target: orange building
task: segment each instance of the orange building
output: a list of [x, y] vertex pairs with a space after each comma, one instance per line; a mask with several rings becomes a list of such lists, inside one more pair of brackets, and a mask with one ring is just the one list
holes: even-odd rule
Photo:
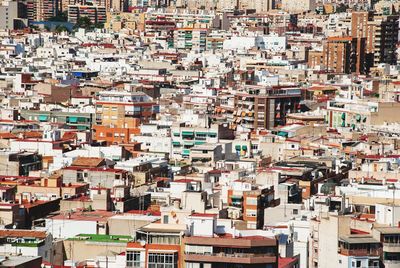
[[153, 223], [142, 227], [136, 231], [136, 242], [131, 242], [127, 244], [126, 259], [126, 267], [171, 267], [184, 268], [183, 261], [182, 234], [185, 228], [185, 225], [173, 225], [167, 224]]
[[[228, 205], [242, 209], [242, 215], [243, 220], [247, 223], [247, 228], [252, 229], [258, 229], [263, 228], [264, 222], [264, 210], [273, 204], [274, 196], [274, 190], [272, 186], [271, 188], [247, 190], [240, 190], [236, 189], [228, 190]], [[243, 184], [242, 188], [246, 188], [245, 184]]]
[[[330, 71], [338, 73], [354, 73], [358, 70], [363, 69], [359, 66], [362, 62], [361, 59], [364, 59], [364, 53], [361, 55], [357, 55], [357, 39], [350, 36], [346, 37], [329, 37], [325, 43], [323, 48], [324, 54], [324, 66]], [[360, 50], [364, 52], [365, 50]], [[365, 39], [364, 44], [365, 46]]]
[[96, 103], [96, 124], [93, 128], [93, 139], [99, 141], [105, 141], [109, 144], [129, 143], [131, 136], [140, 133], [139, 127], [143, 123], [148, 123], [150, 120], [155, 119], [159, 111], [159, 105], [149, 96], [142, 92], [103, 91], [99, 93], [99, 97]]

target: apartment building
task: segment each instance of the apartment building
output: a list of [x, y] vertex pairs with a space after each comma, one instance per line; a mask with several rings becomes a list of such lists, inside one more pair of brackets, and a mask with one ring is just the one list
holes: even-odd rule
[[93, 128], [95, 140], [105, 141], [109, 144], [118, 143], [128, 143], [131, 139], [132, 135], [140, 133], [139, 123], [147, 123], [151, 120], [156, 118], [156, 116], [159, 112], [159, 105], [150, 97], [144, 93], [140, 92], [116, 92], [104, 91], [99, 93], [98, 99], [96, 102], [96, 124]]
[[176, 28], [173, 33], [174, 37], [174, 48], [178, 49], [182, 49], [195, 50], [201, 52], [205, 51], [207, 47], [206, 40], [208, 30], [206, 29], [194, 28]]
[[77, 23], [79, 18], [84, 17], [88, 17], [90, 20], [92, 24], [102, 24], [106, 23], [107, 19], [106, 12], [107, 11], [106, 7], [102, 6], [82, 5], [69, 5], [68, 8], [68, 21], [72, 23]]
[[328, 37], [328, 38], [324, 46], [324, 65], [328, 71], [332, 71], [338, 73], [351, 73], [355, 72], [361, 68], [357, 63], [362, 64], [363, 54], [365, 53], [364, 46], [366, 45], [362, 45], [361, 54], [356, 54], [357, 48], [357, 39], [350, 37]]
[[189, 222], [191, 223], [190, 234], [183, 238], [184, 252], [184, 259], [187, 267], [223, 267], [233, 265], [240, 265], [243, 267], [278, 267], [276, 254], [277, 250], [277, 242], [275, 238], [259, 236], [243, 236], [233, 228], [232, 233], [226, 233], [214, 235], [216, 224], [216, 216], [207, 214], [195, 214], [188, 217]]
[[234, 104], [232, 108], [227, 101], [221, 103], [220, 107], [225, 110], [232, 129], [237, 129], [239, 126], [248, 129], [254, 129], [261, 128], [270, 129], [280, 125], [284, 125], [286, 120], [286, 114], [295, 111], [299, 108], [299, 104], [301, 96], [300, 89], [296, 88], [275, 87], [269, 88], [261, 86], [246, 86], [243, 92], [237, 92], [234, 96]]
[[27, 1], [27, 16], [29, 21], [47, 21], [51, 18], [58, 15], [62, 10], [62, 1], [58, 0], [31, 0]]

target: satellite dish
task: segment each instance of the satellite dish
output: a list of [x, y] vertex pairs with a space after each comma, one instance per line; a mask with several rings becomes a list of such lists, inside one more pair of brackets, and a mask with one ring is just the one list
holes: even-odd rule
[[18, 228], [17, 227], [14, 223], [13, 228], [14, 229]]
[[146, 241], [142, 240], [141, 239], [140, 244], [143, 248], [146, 244]]

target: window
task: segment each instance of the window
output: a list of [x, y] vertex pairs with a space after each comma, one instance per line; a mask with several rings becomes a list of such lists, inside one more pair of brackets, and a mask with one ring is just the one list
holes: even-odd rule
[[257, 205], [258, 201], [257, 203], [257, 198], [253, 197], [247, 197], [246, 201], [247, 205]]
[[163, 222], [164, 224], [168, 224], [169, 216], [168, 215], [164, 215], [163, 218]]
[[129, 267], [143, 267], [145, 266], [141, 265], [140, 256], [140, 251], [127, 251], [126, 258], [126, 266]]
[[293, 215], [297, 215], [298, 213], [298, 209], [293, 209]]
[[257, 211], [255, 210], [248, 210], [250, 209], [246, 210], [246, 216], [249, 217], [256, 217], [257, 215]]
[[163, 253], [149, 253], [148, 256], [148, 268], [176, 268], [177, 266], [177, 254]]

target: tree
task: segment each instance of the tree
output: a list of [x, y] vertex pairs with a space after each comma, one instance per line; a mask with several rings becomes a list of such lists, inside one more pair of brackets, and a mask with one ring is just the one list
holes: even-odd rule
[[95, 28], [103, 29], [104, 28], [104, 24], [102, 23], [97, 23], [94, 25], [94, 29]]
[[56, 26], [54, 31], [57, 33], [66, 32], [70, 32], [70, 30], [64, 25], [60, 25], [62, 24]]
[[341, 13], [346, 12], [349, 7], [349, 6], [342, 3], [338, 6], [337, 5], [336, 12], [337, 13]]
[[49, 21], [65, 22], [68, 21], [68, 15], [67, 11], [63, 11], [65, 12], [60, 13], [55, 16], [50, 18]]
[[75, 24], [74, 28], [80, 28], [91, 29], [92, 27], [93, 26], [91, 21], [89, 17], [85, 16], [81, 17], [79, 17], [76, 24]]

